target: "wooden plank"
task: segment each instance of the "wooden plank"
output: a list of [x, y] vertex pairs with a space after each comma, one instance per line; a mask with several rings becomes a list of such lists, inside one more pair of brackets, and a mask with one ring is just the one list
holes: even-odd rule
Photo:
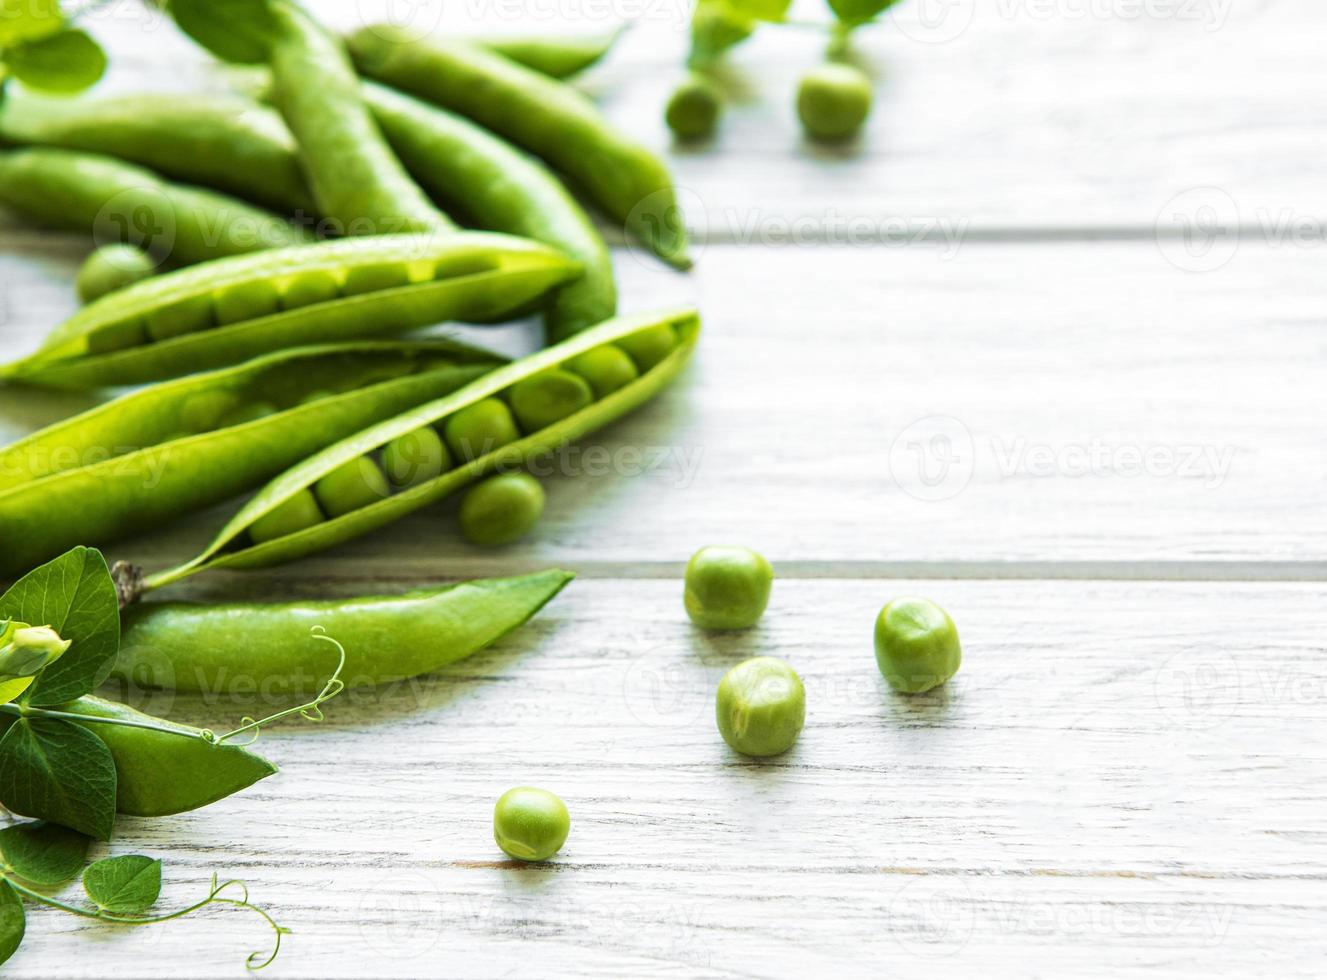
[[[486, 574], [529, 565], [567, 564], [594, 574], [631, 574], [654, 563], [678, 563], [705, 542], [739, 539], [786, 563], [851, 562], [854, 569], [932, 561], [939, 575], [972, 563], [1022, 563], [1069, 562], [1320, 563], [1327, 549], [1327, 517], [1320, 504], [1327, 468], [1318, 422], [1327, 410], [1319, 311], [1300, 287], [1318, 273], [1315, 253], [1244, 247], [1221, 275], [1197, 276], [1176, 270], [1155, 248], [1134, 243], [970, 244], [950, 256], [940, 247], [866, 249], [709, 247], [692, 277], [678, 276], [626, 253], [618, 257], [628, 309], [698, 303], [707, 329], [692, 369], [656, 403], [552, 461], [547, 517], [535, 536], [515, 550], [481, 551], [458, 541], [450, 509], [441, 506], [289, 572], [300, 577], [429, 575], [441, 560], [452, 575]], [[225, 509], [152, 540], [108, 550], [158, 568], [189, 555], [234, 509]], [[0, 391], [0, 438], [7, 440], [86, 401], [13, 389]], [[65, 287], [49, 277], [11, 295], [13, 321], [34, 344], [40, 328], [71, 305]], [[533, 326], [467, 333], [515, 354], [537, 342]], [[32, 264], [6, 260], [12, 276], [27, 276]]]
[[[833, 969], [851, 975], [967, 975], [1001, 961], [1017, 976], [1312, 976], [1324, 955], [1327, 754], [1308, 736], [1321, 721], [1327, 679], [1323, 585], [779, 581], [764, 623], [752, 633], [706, 636], [685, 623], [678, 582], [579, 581], [531, 625], [491, 650], [437, 677], [332, 703], [323, 728], [281, 727], [259, 745], [284, 771], [246, 792], [191, 816], [121, 822], [115, 852], [144, 851], [167, 858], [167, 903], [190, 901], [213, 870], [246, 879], [254, 897], [294, 930], [276, 976], [411, 975], [775, 976]], [[224, 910], [130, 935], [34, 911], [25, 948], [6, 968], [15, 978], [87, 973], [78, 951], [95, 942], [97, 975], [103, 976], [229, 975], [267, 939], [258, 920]], [[791, 755], [759, 765], [730, 754], [712, 727], [712, 689], [727, 666], [755, 653], [786, 657], [806, 678], [809, 725]], [[871, 623], [879, 604], [904, 591], [930, 595], [952, 612], [964, 636], [965, 666], [943, 691], [910, 699], [884, 689], [871, 654]], [[507, 866], [490, 839], [491, 802], [510, 785], [528, 782], [560, 791], [573, 811], [573, 835], [558, 862], [542, 869]], [[216, 725], [267, 704], [176, 698], [147, 703], [182, 719]]]

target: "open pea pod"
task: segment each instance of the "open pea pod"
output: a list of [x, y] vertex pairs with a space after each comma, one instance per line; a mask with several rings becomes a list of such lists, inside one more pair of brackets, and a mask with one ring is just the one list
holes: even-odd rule
[[146, 280], [111, 294], [91, 304], [54, 330], [42, 348], [27, 358], [0, 368], [0, 378], [71, 389], [138, 384], [235, 363], [257, 355], [300, 345], [354, 339], [401, 332], [449, 320], [485, 323], [524, 313], [534, 301], [580, 273], [580, 264], [551, 248], [512, 236], [477, 231], [348, 239], [280, 249], [219, 260]]
[[[700, 318], [693, 309], [615, 318], [535, 354], [509, 364], [454, 393], [377, 424], [318, 453], [277, 477], [249, 501], [199, 556], [180, 566], [148, 577], [143, 584], [148, 589], [164, 586], [207, 568], [255, 568], [281, 563], [329, 548], [387, 524], [443, 498], [488, 473], [517, 466], [614, 421], [653, 397], [678, 375], [694, 349], [700, 333]], [[377, 453], [393, 441], [426, 427], [444, 424], [478, 403], [492, 404], [511, 395], [521, 382], [554, 373], [565, 375], [568, 364], [578, 370], [585, 356], [605, 353], [629, 357], [636, 362], [624, 379], [601, 396], [598, 386], [591, 401], [548, 425], [512, 433], [515, 438], [497, 448], [465, 460], [440, 475], [336, 516], [258, 542], [251, 534], [255, 524], [292, 505], [299, 498], [310, 498], [326, 477]]]
[[307, 456], [374, 423], [461, 388], [502, 364], [500, 358], [445, 340], [424, 341], [366, 341], [307, 347], [254, 359], [239, 366], [191, 376], [138, 390], [26, 437], [0, 454], [0, 574], [18, 573], [79, 544], [100, 543], [157, 526], [184, 513], [218, 503], [256, 486]]

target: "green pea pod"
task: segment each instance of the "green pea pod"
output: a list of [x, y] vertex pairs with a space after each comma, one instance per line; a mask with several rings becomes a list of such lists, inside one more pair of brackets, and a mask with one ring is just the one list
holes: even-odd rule
[[201, 808], [239, 791], [278, 771], [275, 765], [239, 746], [228, 744], [214, 745], [204, 741], [199, 730], [142, 714], [126, 706], [89, 696], [62, 707], [61, 710], [119, 720], [145, 722], [179, 731], [173, 734], [108, 724], [86, 725], [108, 745], [117, 770], [116, 809], [121, 814], [149, 817], [165, 816]]
[[[116, 810], [121, 814], [149, 817], [165, 816], [201, 808], [237, 792], [278, 771], [273, 764], [241, 747], [229, 744], [214, 745], [204, 741], [199, 730], [143, 714], [124, 705], [89, 696], [59, 706], [55, 710], [137, 724], [169, 728], [177, 734], [119, 725], [77, 722], [96, 734], [109, 748], [116, 771]], [[17, 720], [12, 715], [0, 715], [0, 735]]]
[[580, 73], [602, 60], [626, 30], [628, 25], [624, 24], [613, 31], [599, 34], [575, 36], [523, 36], [479, 38], [475, 41], [485, 48], [544, 75], [557, 79], [565, 79]]
[[[581, 333], [560, 344], [500, 368], [455, 393], [375, 425], [315, 455], [277, 477], [249, 501], [199, 556], [177, 567], [147, 578], [147, 589], [163, 586], [208, 568], [257, 568], [292, 560], [360, 536], [437, 501], [489, 473], [518, 466], [616, 420], [656, 395], [682, 370], [698, 340], [701, 322], [693, 309], [663, 313], [620, 317]], [[631, 347], [637, 337], [655, 335], [662, 329], [670, 338], [666, 349], [642, 364], [639, 374], [603, 396], [542, 429], [531, 431], [439, 475], [325, 521], [255, 544], [248, 534], [250, 527], [328, 475], [414, 430], [446, 420], [467, 408], [505, 394], [519, 382], [547, 372], [590, 351], [611, 346]]]
[[239, 366], [148, 387], [37, 432], [0, 453], [0, 574], [18, 573], [80, 544], [102, 544], [147, 529], [250, 490], [307, 456], [378, 421], [458, 389], [500, 365], [499, 360], [446, 341], [427, 342], [367, 342], [302, 348], [249, 361]]
[[452, 229], [456, 226], [432, 204], [390, 150], [361, 99], [358, 80], [341, 43], [294, 4], [275, 3], [270, 6], [270, 18], [278, 30], [268, 58], [273, 75], [275, 103], [296, 138], [304, 168], [322, 215], [341, 224], [338, 233], [355, 236]]
[[469, 117], [503, 137], [531, 151], [573, 179], [609, 215], [626, 226], [664, 260], [679, 268], [690, 268], [687, 235], [668, 170], [660, 159], [643, 147], [620, 136], [587, 98], [576, 90], [475, 45], [459, 41], [418, 40], [402, 29], [381, 25], [363, 28], [346, 41], [360, 73]]
[[436, 197], [465, 210], [478, 226], [543, 242], [584, 263], [584, 276], [557, 291], [546, 312], [549, 337], [553, 342], [612, 317], [616, 311], [616, 290], [611, 257], [601, 235], [575, 199], [545, 167], [470, 121], [383, 86], [370, 83], [364, 86], [365, 98], [389, 142], [413, 175]]
[[472, 232], [408, 235], [334, 241], [226, 259], [144, 280], [89, 304], [53, 332], [39, 351], [0, 370], [0, 378], [66, 388], [137, 384], [234, 363], [256, 355], [303, 344], [331, 342], [404, 331], [448, 320], [490, 322], [513, 314], [579, 273], [579, 264], [548, 247], [510, 236]]
[[[546, 314], [550, 338], [556, 340], [612, 317], [617, 309], [611, 257], [596, 227], [558, 178], [537, 161], [464, 118], [385, 87], [366, 82], [360, 91], [392, 148], [416, 180], [438, 200], [466, 216], [477, 227], [525, 237], [550, 245], [585, 264], [584, 277], [556, 292]], [[239, 97], [153, 93], [101, 100], [21, 99], [17, 122], [10, 122], [11, 109], [0, 110], [0, 137], [104, 152], [151, 165], [175, 164], [173, 175], [240, 194], [246, 186], [268, 197], [263, 202], [280, 211], [314, 213], [290, 136], [278, 114], [264, 106]], [[269, 180], [260, 176], [267, 171], [278, 176]]]
[[264, 605], [246, 604], [198, 605], [183, 603], [144, 603], [126, 608], [120, 652], [112, 676], [134, 687], [204, 693], [211, 696], [252, 694], [257, 691], [284, 699], [315, 694], [326, 682], [326, 646], [310, 636], [310, 626], [320, 625], [346, 649], [346, 662], [340, 676], [350, 688], [378, 685], [437, 671], [475, 653], [528, 621], [575, 577], [569, 572], [551, 570], [513, 578], [482, 580], [401, 595]]
[[96, 99], [77, 99], [12, 95], [0, 105], [0, 143], [44, 146], [112, 156], [150, 169], [168, 178], [216, 189], [282, 213], [318, 214], [297, 158], [294, 138], [276, 112], [241, 97], [163, 92]]
[[104, 156], [40, 147], [0, 152], [0, 202], [27, 219], [49, 227], [92, 234], [100, 243], [125, 242], [140, 246], [174, 265], [187, 265], [312, 241], [312, 232], [294, 226], [270, 213], [215, 192], [165, 181], [145, 169]]

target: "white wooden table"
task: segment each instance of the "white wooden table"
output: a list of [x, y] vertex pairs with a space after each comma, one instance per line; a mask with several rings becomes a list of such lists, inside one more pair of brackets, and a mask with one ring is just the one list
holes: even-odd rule
[[[672, 150], [658, 117], [685, 44], [680, 10], [656, 4], [609, 62], [582, 82], [623, 127], [669, 154], [700, 242], [697, 270], [685, 277], [618, 247], [626, 310], [698, 302], [707, 328], [693, 368], [667, 396], [597, 437], [617, 469], [551, 481], [549, 514], [534, 540], [504, 552], [475, 551], [458, 541], [446, 507], [309, 562], [263, 574], [204, 576], [176, 596], [348, 595], [561, 564], [581, 578], [527, 629], [454, 669], [398, 689], [343, 696], [322, 728], [283, 726], [260, 743], [282, 773], [201, 812], [158, 821], [121, 820], [114, 853], [144, 851], [167, 859], [165, 903], [192, 901], [213, 871], [241, 878], [293, 933], [271, 974], [292, 977], [597, 975], [602, 976], [1321, 976], [1327, 966], [1327, 485], [1325, 292], [1327, 9], [1317, 0], [1176, 0], [1170, 4], [905, 0], [895, 22], [861, 39], [879, 73], [877, 110], [860, 145], [832, 151], [802, 143], [790, 107], [796, 77], [819, 57], [814, 32], [770, 29], [732, 59], [747, 92], [710, 147]], [[227, 910], [131, 933], [34, 910], [24, 948], [5, 968], [11, 976], [239, 976], [244, 954], [269, 940], [256, 918]], [[757, 765], [729, 753], [712, 726], [712, 689], [725, 667], [758, 652], [788, 658], [809, 687], [808, 728], [788, 757]], [[944, 690], [912, 699], [890, 694], [873, 665], [870, 625], [881, 603], [909, 591], [936, 598], [961, 626], [964, 669]], [[0, 354], [21, 353], [70, 309], [80, 242], [0, 225]], [[780, 573], [770, 614], [754, 632], [716, 637], [692, 629], [681, 612], [680, 568], [698, 545], [741, 541], [767, 553]], [[204, 56], [129, 5], [112, 5], [93, 25], [116, 59], [106, 90], [213, 84]], [[573, 834], [555, 864], [520, 868], [502, 860], [489, 832], [493, 799], [518, 782], [554, 788], [573, 811]], [[192, 552], [229, 511], [108, 552], [157, 567]], [[85, 402], [0, 389], [0, 435], [7, 441]], [[197, 724], [238, 718], [245, 706], [166, 697], [148, 707]], [[599, 27], [576, 3], [559, 20], [533, 1], [523, 22], [487, 10], [497, 29]], [[522, 325], [486, 335], [509, 353], [532, 347], [535, 333]], [[481, 10], [449, 10], [447, 25], [473, 28]]]

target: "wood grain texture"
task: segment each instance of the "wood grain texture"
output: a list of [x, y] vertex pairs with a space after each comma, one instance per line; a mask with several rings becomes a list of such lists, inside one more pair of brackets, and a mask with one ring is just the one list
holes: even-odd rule
[[[851, 975], [970, 975], [995, 960], [1019, 964], [1014, 973], [1065, 976], [1313, 976], [1327, 950], [1317, 923], [1327, 909], [1327, 836], [1322, 825], [1327, 759], [1317, 738], [1327, 692], [1322, 585], [881, 582], [779, 580], [769, 617], [750, 634], [707, 636], [686, 624], [677, 582], [580, 581], [525, 630], [443, 675], [334, 702], [321, 729], [285, 726], [259, 744], [284, 771], [246, 792], [196, 814], [156, 821], [122, 820], [117, 848], [168, 856], [169, 901], [198, 893], [212, 869], [242, 877], [294, 932], [274, 976], [492, 976], [511, 975], [786, 976], [833, 969]], [[68, 975], [147, 976], [236, 976], [243, 953], [265, 941], [258, 921], [224, 910], [131, 936], [36, 912], [11, 976], [46, 976], [74, 950], [96, 949], [95, 968], [68, 967]], [[753, 652], [786, 657], [806, 678], [809, 724], [789, 756], [756, 764], [731, 754], [713, 729], [713, 688], [724, 669]], [[870, 625], [881, 602], [909, 591], [935, 597], [961, 624], [966, 658], [960, 674], [943, 690], [913, 699], [890, 694], [876, 674]], [[569, 802], [573, 835], [554, 865], [521, 868], [503, 860], [490, 838], [491, 803], [511, 784], [547, 785]], [[212, 725], [268, 703], [161, 698], [145, 706]]]

